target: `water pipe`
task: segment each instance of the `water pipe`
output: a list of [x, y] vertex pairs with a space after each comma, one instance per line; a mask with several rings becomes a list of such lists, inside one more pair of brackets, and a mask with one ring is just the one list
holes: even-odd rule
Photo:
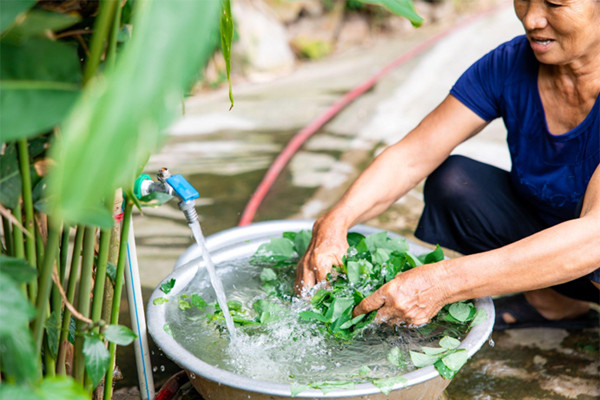
[[[138, 337], [134, 342], [134, 348], [141, 396], [143, 400], [152, 400], [155, 396], [155, 391], [148, 342], [147, 330], [136, 249], [133, 223], [129, 223], [125, 276], [132, 328]], [[198, 192], [180, 175], [171, 175], [167, 168], [162, 168], [157, 175], [158, 182], [154, 182], [148, 175], [143, 175], [137, 179], [134, 185], [134, 195], [139, 199], [153, 193], [163, 193], [179, 200], [178, 206], [184, 214], [188, 224], [198, 222], [198, 216], [195, 209], [195, 201], [199, 196]]]

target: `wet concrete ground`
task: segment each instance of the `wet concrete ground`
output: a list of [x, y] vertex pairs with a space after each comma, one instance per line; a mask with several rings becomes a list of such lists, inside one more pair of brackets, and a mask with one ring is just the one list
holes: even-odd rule
[[[230, 112], [226, 93], [221, 91], [195, 96], [186, 102], [186, 115], [173, 129], [172, 135], [160, 153], [152, 157], [146, 171], [152, 174], [163, 165], [185, 176], [200, 193], [197, 210], [206, 236], [235, 226], [249, 198], [272, 161], [293, 135], [346, 93], [410, 48], [459, 21], [449, 22], [415, 31], [414, 35], [386, 41], [305, 65], [292, 74], [267, 83], [234, 86], [235, 106]], [[290, 162], [263, 202], [254, 220], [316, 218], [334, 202], [382, 147], [398, 140], [445, 97], [453, 83], [468, 65], [500, 43], [521, 33], [522, 29], [508, 4], [447, 35], [433, 47], [396, 69], [344, 110], [308, 141]], [[492, 333], [493, 346], [486, 345], [472, 358], [449, 386], [444, 396], [446, 400], [487, 399], [600, 399], [600, 329], [569, 331], [558, 329], [527, 329]], [[172, 269], [176, 260], [192, 242], [190, 231], [175, 204], [168, 203], [134, 218], [141, 277], [145, 298]], [[508, 169], [510, 165], [502, 123], [496, 121], [473, 139], [459, 147], [456, 152]], [[418, 186], [386, 212], [367, 223], [411, 237], [422, 208], [422, 186]], [[118, 361], [125, 376], [118, 386], [128, 388], [137, 384], [131, 348], [120, 348]], [[153, 348], [154, 377], [158, 386], [179, 369]], [[136, 390], [132, 389], [129, 397], [123, 391], [120, 398], [136, 398]], [[199, 395], [189, 392], [182, 398], [198, 400]]]

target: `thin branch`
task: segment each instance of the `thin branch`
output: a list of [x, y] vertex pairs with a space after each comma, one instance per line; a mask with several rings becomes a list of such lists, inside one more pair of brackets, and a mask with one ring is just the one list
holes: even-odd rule
[[0, 205], [0, 214], [6, 218], [14, 225], [19, 228], [22, 232], [29, 236], [31, 236], [31, 234], [17, 219], [12, 213], [1, 204]]
[[68, 300], [65, 292], [60, 282], [58, 275], [57, 269], [55, 264], [53, 272], [52, 278], [60, 293], [62, 299], [65, 305], [69, 310], [71, 312], [72, 316], [83, 322], [93, 325], [93, 321], [80, 313], [78, 311]]

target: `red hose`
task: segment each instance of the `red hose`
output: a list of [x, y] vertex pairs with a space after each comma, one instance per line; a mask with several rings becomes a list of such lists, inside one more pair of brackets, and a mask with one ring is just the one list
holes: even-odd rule
[[316, 132], [346, 106], [373, 86], [380, 79], [394, 69], [422, 53], [453, 32], [481, 18], [494, 12], [506, 4], [501, 4], [471, 15], [453, 26], [437, 34], [404, 53], [383, 68], [364, 82], [346, 94], [316, 119], [296, 134], [276, 158], [268, 170], [247, 204], [237, 226], [244, 226], [251, 223], [262, 201], [280, 173], [292, 157], [308, 138]]

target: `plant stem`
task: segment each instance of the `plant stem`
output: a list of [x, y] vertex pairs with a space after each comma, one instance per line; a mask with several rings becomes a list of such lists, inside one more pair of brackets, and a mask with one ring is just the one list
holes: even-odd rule
[[122, 7], [119, 1], [114, 15], [111, 32], [108, 48], [107, 54], [107, 65], [108, 69], [113, 69], [116, 62], [117, 42], [118, 34], [121, 27], [121, 23]]
[[48, 304], [52, 282], [51, 276], [58, 248], [59, 238], [59, 230], [51, 220], [49, 226], [49, 233], [44, 258], [41, 265], [39, 280], [39, 289], [37, 295], [36, 304], [37, 314], [33, 325], [34, 349], [39, 353], [41, 349], [43, 335], [43, 331]]
[[37, 267], [36, 250], [34, 223], [33, 205], [32, 198], [31, 178], [27, 139], [21, 139], [17, 141], [18, 154], [22, 184], [23, 205], [25, 213], [25, 227], [30, 234], [31, 235], [26, 235], [25, 245], [27, 260], [32, 266]]
[[[80, 313], [86, 317], [89, 317], [90, 303], [90, 295], [93, 270], [94, 252], [94, 246], [96, 239], [96, 230], [92, 227], [86, 227], [84, 235], [81, 274], [79, 285], [78, 303], [77, 308]], [[74, 377], [82, 386], [84, 382], [85, 365], [83, 352], [84, 336], [81, 334], [87, 325], [85, 322], [77, 321], [77, 333], [80, 334], [76, 336], [75, 345]]]
[[84, 67], [83, 78], [83, 85], [87, 84], [97, 71], [109, 32], [111, 24], [113, 19], [113, 15], [119, 1], [113, 0], [101, 0], [100, 5], [99, 16], [98, 16], [94, 25], [94, 35], [93, 33], [90, 49], [90, 54]]
[[[94, 322], [98, 322], [101, 319], [105, 285], [106, 279], [106, 274], [112, 229], [113, 228], [103, 229], [101, 232], [97, 265], [96, 270], [91, 318]], [[110, 203], [112, 207], [112, 198]], [[98, 331], [99, 327], [95, 329]]]
[[[83, 239], [84, 229], [80, 226], [78, 226], [76, 232], [72, 252], [69, 274], [67, 291], [66, 295], [69, 303], [73, 302], [74, 297], [79, 274], [79, 265], [80, 255]], [[71, 318], [71, 313], [66, 307], [63, 316], [59, 345], [57, 369], [57, 374], [65, 374], [66, 372], [65, 364], [66, 360], [66, 348], [68, 345], [68, 336]]]
[[[24, 259], [25, 257], [23, 238], [22, 231], [17, 226], [13, 226], [12, 232], [14, 248], [14, 257]], [[21, 207], [22, 206], [18, 205], [11, 211], [16, 220], [21, 224], [22, 222], [22, 216]]]
[[[120, 303], [124, 278], [124, 273], [127, 250], [127, 242], [133, 206], [132, 200], [127, 200], [121, 232], [120, 240], [119, 257], [118, 261], [114, 294], [110, 324], [114, 325], [118, 324]], [[109, 342], [109, 350], [110, 356], [109, 367], [105, 377], [104, 400], [110, 400], [112, 396], [112, 387], [114, 366], [116, 354], [116, 344]]]

